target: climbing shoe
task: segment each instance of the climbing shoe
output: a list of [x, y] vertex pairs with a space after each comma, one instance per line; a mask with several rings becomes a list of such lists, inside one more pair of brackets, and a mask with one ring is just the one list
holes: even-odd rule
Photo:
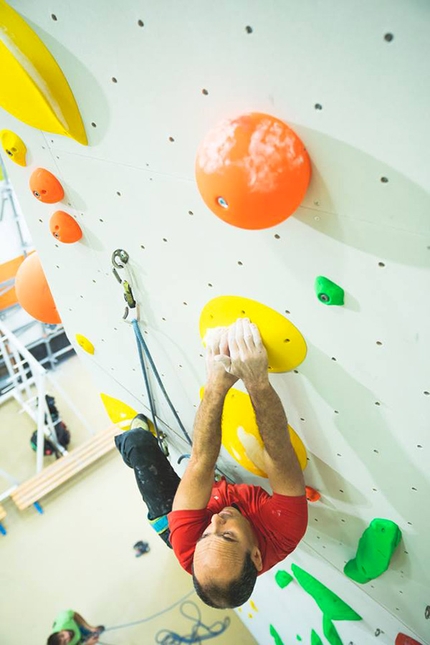
[[130, 426], [130, 430], [139, 429], [137, 428], [151, 432], [149, 422], [146, 416], [140, 413], [135, 416], [132, 421]]

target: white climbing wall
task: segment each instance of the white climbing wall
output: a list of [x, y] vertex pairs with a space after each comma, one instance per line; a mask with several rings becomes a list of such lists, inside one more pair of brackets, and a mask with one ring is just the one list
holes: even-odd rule
[[[270, 377], [282, 398], [291, 423], [307, 446], [309, 461], [304, 477], [323, 494], [320, 502], [310, 506], [309, 527], [303, 545], [278, 568], [287, 570], [294, 561], [346, 600], [363, 618], [363, 622], [336, 624], [344, 643], [393, 645], [398, 631], [430, 644], [430, 622], [424, 614], [430, 599], [429, 535], [430, 452], [429, 283], [430, 236], [429, 213], [429, 114], [430, 6], [426, 0], [234, 0], [107, 1], [13, 0], [12, 4], [46, 43], [69, 81], [85, 123], [90, 146], [31, 129], [0, 109], [0, 127], [14, 130], [28, 146], [28, 168], [6, 164], [71, 342], [78, 332], [95, 344], [94, 357], [77, 350], [102, 391], [139, 409], [148, 407], [132, 329], [123, 319], [122, 289], [111, 272], [111, 253], [119, 247], [129, 252], [134, 291], [140, 305], [141, 327], [174, 405], [190, 430], [205, 374], [197, 323], [203, 306], [216, 295], [239, 295], [259, 301], [286, 315], [305, 336], [309, 355], [297, 371]], [[312, 162], [312, 181], [303, 203], [293, 216], [274, 228], [252, 232], [232, 227], [216, 218], [201, 200], [194, 178], [195, 153], [200, 140], [219, 119], [254, 111], [263, 111], [287, 122], [304, 141]], [[312, 627], [322, 636], [320, 610], [296, 583], [279, 590], [270, 571], [259, 580], [252, 603], [239, 613], [261, 644], [274, 643], [268, 628], [272, 624], [286, 645], [299, 637], [308, 644]], [[398, 522], [404, 536], [387, 573], [366, 585], [356, 585], [341, 573], [369, 522], [377, 516]], [[76, 217], [84, 232], [81, 243], [61, 245], [50, 235], [48, 221], [57, 206], [39, 203], [28, 190], [29, 175], [39, 165], [57, 174], [66, 191], [63, 207]], [[316, 275], [325, 275], [346, 289], [345, 307], [326, 307], [318, 301], [312, 288]], [[158, 414], [167, 425], [170, 440], [184, 453], [186, 445], [162, 397], [157, 395]], [[241, 481], [257, 481], [225, 456], [223, 467]]]

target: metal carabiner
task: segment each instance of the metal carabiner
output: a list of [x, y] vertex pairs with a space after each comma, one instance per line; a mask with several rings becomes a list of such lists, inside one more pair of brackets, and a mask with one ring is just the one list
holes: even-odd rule
[[[123, 249], [116, 249], [112, 254], [111, 258], [112, 268], [113, 273], [117, 281], [121, 284], [123, 282], [117, 270], [118, 268], [123, 269], [125, 264], [128, 262], [129, 258], [129, 254]], [[117, 260], [120, 259], [124, 264], [122, 264]]]
[[128, 263], [129, 259], [129, 254], [123, 249], [116, 249], [112, 254], [111, 258], [112, 266], [112, 271], [117, 281], [123, 288], [123, 296], [127, 306], [125, 308], [123, 316], [123, 320], [127, 319], [129, 313], [129, 309], [134, 309], [137, 305], [136, 301], [133, 295], [132, 289], [130, 284], [127, 280], [123, 280], [116, 269], [125, 269], [124, 265]]
[[124, 298], [129, 308], [135, 308], [136, 306], [136, 302], [134, 298], [131, 286], [125, 279], [122, 284], [123, 284], [124, 292]]

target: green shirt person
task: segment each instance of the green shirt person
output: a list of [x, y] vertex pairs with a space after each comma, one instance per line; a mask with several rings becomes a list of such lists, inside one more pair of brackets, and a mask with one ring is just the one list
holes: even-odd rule
[[81, 643], [85, 643], [85, 645], [95, 645], [99, 639], [99, 635], [105, 630], [102, 625], [96, 627], [89, 625], [81, 615], [71, 610], [65, 610], [59, 613], [54, 621], [53, 628], [53, 633], [48, 637], [47, 645], [77, 645]]

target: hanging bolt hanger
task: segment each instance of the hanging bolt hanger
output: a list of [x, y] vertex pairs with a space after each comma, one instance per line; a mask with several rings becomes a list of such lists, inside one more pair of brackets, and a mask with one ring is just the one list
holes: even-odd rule
[[133, 309], [136, 308], [137, 304], [133, 294], [131, 284], [126, 280], [122, 280], [117, 270], [118, 269], [124, 269], [129, 260], [129, 254], [123, 249], [116, 249], [111, 255], [112, 269], [113, 273], [116, 279], [123, 287], [124, 292], [123, 294], [126, 304], [123, 317], [124, 321], [128, 317], [129, 309]]

